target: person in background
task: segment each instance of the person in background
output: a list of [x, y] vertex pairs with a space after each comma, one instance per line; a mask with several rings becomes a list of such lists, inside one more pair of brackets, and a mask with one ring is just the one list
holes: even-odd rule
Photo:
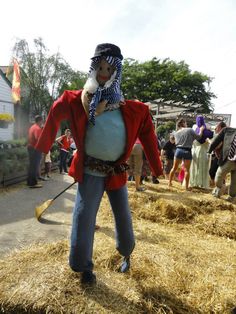
[[74, 141], [73, 141], [70, 146], [70, 154], [69, 159], [67, 164], [69, 168], [70, 167], [75, 154], [77, 149]]
[[209, 139], [213, 139], [213, 132], [206, 126], [203, 115], [196, 116], [196, 122], [195, 133], [199, 135], [201, 126], [205, 126], [204, 127], [203, 133], [200, 139], [196, 139], [193, 143], [192, 150], [192, 154], [193, 158], [190, 169], [190, 187], [198, 187], [208, 189], [209, 187], [209, 158], [207, 153], [209, 145]]
[[228, 201], [233, 202], [236, 198], [236, 128], [226, 127], [221, 130], [221, 131], [213, 140], [209, 148], [208, 152], [209, 154], [222, 144], [222, 153], [219, 159], [219, 166], [216, 173], [215, 182], [216, 186], [213, 192], [213, 195], [218, 198], [220, 198], [222, 194], [222, 189], [226, 175], [231, 172], [231, 180], [229, 188], [229, 194]]
[[160, 152], [161, 150], [161, 148], [162, 150], [166, 142], [165, 137], [164, 136], [160, 138], [160, 141], [158, 138], [158, 146]]
[[165, 176], [166, 179], [169, 179], [169, 173], [173, 166], [174, 155], [176, 148], [175, 142], [175, 138], [173, 134], [170, 134], [169, 136], [169, 140], [166, 142], [161, 151], [161, 159], [163, 162], [163, 172]]
[[37, 179], [39, 174], [40, 160], [41, 162], [42, 153], [35, 149], [37, 143], [40, 136], [42, 132], [43, 119], [41, 115], [36, 115], [35, 118], [35, 123], [29, 128], [28, 135], [28, 148], [27, 146], [28, 151], [29, 161], [29, 165], [27, 181], [27, 185], [31, 188], [41, 188], [42, 186], [43, 185], [39, 184]]
[[[222, 142], [221, 142], [218, 147], [215, 148], [211, 155], [211, 162], [209, 172], [210, 177], [211, 181], [211, 186], [215, 187], [215, 177], [219, 164], [219, 160], [222, 153]], [[221, 130], [227, 126], [225, 122], [222, 121], [218, 123], [215, 129], [215, 138], [221, 131]]]
[[135, 180], [135, 185], [136, 191], [141, 192], [145, 190], [145, 188], [140, 186], [141, 180], [142, 169], [143, 161], [143, 149], [141, 143], [139, 139], [137, 139], [134, 145], [129, 158], [127, 162], [129, 166], [130, 170], [127, 172], [131, 174], [129, 175], [133, 175]]
[[[142, 171], [141, 180], [141, 184], [143, 184], [143, 181], [149, 181], [149, 176], [151, 175], [153, 185], [154, 184], [159, 184], [159, 182], [158, 178], [153, 172], [150, 166], [148, 159], [146, 157], [144, 151], [143, 153], [143, 162]], [[156, 134], [156, 141], [159, 153], [160, 155], [161, 147], [161, 143], [159, 139], [158, 134]]]
[[181, 163], [177, 177], [177, 179], [180, 183], [184, 185], [185, 171], [184, 163], [182, 160], [182, 163]]
[[151, 172], [148, 160], [147, 160], [144, 152], [143, 151], [142, 162], [142, 166], [141, 175], [140, 184], [143, 185], [145, 180], [145, 182], [148, 182], [149, 181], [149, 177], [151, 173]]
[[[159, 182], [158, 177], [154, 175], [151, 169], [150, 167], [150, 169], [152, 177], [152, 183], [155, 184], [159, 184]], [[156, 141], [159, 153], [160, 155], [161, 149], [161, 141], [159, 141], [158, 134], [156, 134]]]
[[39, 166], [38, 179], [38, 180], [42, 181], [46, 181], [48, 180], [47, 176], [43, 176], [43, 172], [45, 171], [45, 154], [42, 154]]
[[182, 163], [183, 162], [184, 167], [184, 171], [185, 189], [188, 190], [189, 188], [189, 178], [190, 176], [189, 171], [192, 159], [192, 155], [191, 151], [193, 142], [196, 139], [200, 139], [202, 135], [205, 128], [205, 126], [201, 126], [199, 134], [196, 134], [192, 128], [188, 128], [185, 119], [181, 118], [181, 119], [177, 121], [177, 131], [174, 133], [176, 148], [174, 159], [174, 163], [169, 176], [169, 187], [171, 187], [173, 178], [181, 162]]
[[127, 161], [137, 138], [139, 138], [148, 159], [156, 177], [162, 173], [159, 155], [156, 143], [156, 138], [148, 106], [140, 102], [136, 102], [124, 99], [121, 91], [122, 55], [119, 47], [111, 43], [98, 44], [92, 59], [88, 78], [83, 89], [78, 91], [65, 91], [62, 95], [51, 107], [44, 129], [37, 146], [39, 150], [46, 152], [50, 149], [62, 120], [69, 120], [73, 136], [77, 149], [68, 173], [78, 182], [78, 187], [73, 214], [69, 263], [72, 270], [81, 274], [81, 283], [91, 285], [96, 283], [96, 276], [93, 271], [94, 264], [92, 260], [95, 226], [97, 213], [105, 190], [110, 202], [115, 221], [116, 248], [123, 258], [120, 268], [121, 273], [127, 272], [130, 267], [130, 256], [135, 246], [135, 242], [132, 223], [132, 219], [128, 201], [127, 178]]
[[45, 171], [45, 178], [49, 179], [50, 178], [51, 166], [51, 154], [50, 150], [47, 154], [46, 153], [44, 157]]
[[70, 147], [73, 141], [72, 136], [71, 138], [71, 133], [70, 129], [66, 129], [65, 132], [65, 134], [57, 138], [56, 141], [59, 145], [60, 149], [60, 157], [59, 166], [60, 174], [63, 174], [68, 173], [67, 168], [67, 159]]

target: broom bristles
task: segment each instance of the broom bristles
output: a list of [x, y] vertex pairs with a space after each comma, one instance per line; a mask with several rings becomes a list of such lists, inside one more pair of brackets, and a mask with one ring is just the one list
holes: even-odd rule
[[42, 215], [49, 206], [50, 206], [53, 201], [53, 199], [50, 199], [46, 201], [41, 205], [36, 207], [35, 210], [35, 214], [38, 221]]

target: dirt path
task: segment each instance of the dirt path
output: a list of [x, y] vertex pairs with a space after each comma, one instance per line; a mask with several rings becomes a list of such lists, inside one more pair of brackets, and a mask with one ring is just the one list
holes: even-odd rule
[[56, 173], [52, 173], [52, 178], [48, 181], [43, 182], [43, 188], [37, 189], [29, 189], [24, 183], [5, 189], [0, 190], [0, 258], [15, 249], [18, 249], [36, 242], [46, 242], [55, 241], [70, 236], [72, 212], [77, 185], [73, 186], [60, 197], [54, 201], [45, 214], [45, 223], [39, 223], [35, 217], [35, 206], [42, 204], [46, 200], [51, 199], [70, 184], [74, 181], [72, 178], [66, 175], [60, 175]]

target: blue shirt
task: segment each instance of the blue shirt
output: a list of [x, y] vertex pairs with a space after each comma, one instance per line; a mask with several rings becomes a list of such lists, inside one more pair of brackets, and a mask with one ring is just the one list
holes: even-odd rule
[[[122, 115], [119, 109], [111, 111], [107, 111], [96, 117], [94, 126], [89, 124], [86, 132], [85, 143], [85, 153], [90, 156], [99, 159], [106, 161], [115, 161], [121, 157], [124, 152], [126, 143], [126, 130]], [[99, 176], [106, 176], [105, 174], [90, 170], [88, 167], [85, 167], [85, 173], [94, 175]]]

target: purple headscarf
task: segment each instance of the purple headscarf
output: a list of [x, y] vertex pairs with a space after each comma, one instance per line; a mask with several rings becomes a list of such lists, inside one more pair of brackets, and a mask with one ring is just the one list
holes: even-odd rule
[[213, 138], [213, 131], [210, 130], [206, 128], [206, 124], [205, 124], [203, 116], [198, 116], [197, 115], [196, 120], [197, 127], [195, 131], [198, 135], [200, 132], [200, 127], [204, 125], [205, 127], [204, 132], [203, 130], [203, 134], [200, 140], [197, 141], [202, 144], [207, 140], [205, 139], [209, 138], [209, 139]]

